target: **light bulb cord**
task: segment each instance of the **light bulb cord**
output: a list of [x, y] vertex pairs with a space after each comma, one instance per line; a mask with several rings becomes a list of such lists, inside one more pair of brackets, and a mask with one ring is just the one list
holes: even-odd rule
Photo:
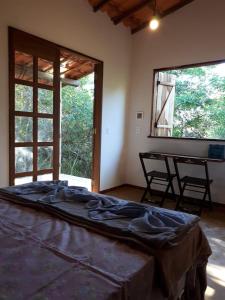
[[156, 17], [157, 15], [157, 2], [158, 1], [154, 0], [154, 5], [153, 16]]

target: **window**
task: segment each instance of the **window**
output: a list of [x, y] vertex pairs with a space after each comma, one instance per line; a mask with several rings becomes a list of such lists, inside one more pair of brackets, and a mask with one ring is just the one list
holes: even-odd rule
[[188, 138], [197, 139], [202, 139], [225, 140], [225, 61], [219, 61], [205, 64], [201, 64], [168, 69], [155, 70], [154, 84], [153, 105], [152, 113], [151, 136], [158, 137]]

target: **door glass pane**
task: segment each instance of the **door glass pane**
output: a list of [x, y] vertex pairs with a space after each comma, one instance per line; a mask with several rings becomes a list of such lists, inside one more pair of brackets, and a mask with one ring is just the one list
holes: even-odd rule
[[[94, 105], [94, 73], [83, 77], [79, 81], [80, 85], [77, 87], [67, 85], [62, 88], [61, 95], [61, 103], [62, 105], [61, 114], [61, 174], [65, 175], [83, 178], [92, 178], [93, 144], [93, 127]], [[90, 183], [90, 180], [86, 181]]]
[[32, 142], [33, 140], [33, 118], [31, 117], [15, 117], [15, 142]]
[[38, 142], [49, 142], [53, 141], [53, 119], [45, 118], [38, 118]]
[[17, 79], [29, 81], [33, 82], [33, 57], [30, 55], [22, 52], [16, 51], [15, 52], [15, 78]]
[[15, 178], [15, 185], [18, 185], [32, 182], [33, 181], [33, 177], [32, 176], [29, 176], [25, 177]]
[[53, 62], [48, 61], [40, 58], [38, 58], [38, 83], [44, 84], [52, 86], [53, 84]]
[[33, 171], [33, 147], [16, 147], [15, 150], [15, 167], [16, 173], [26, 172], [30, 172]]
[[33, 88], [29, 86], [17, 84], [15, 86], [15, 110], [17, 111], [32, 112], [33, 110]]
[[45, 89], [40, 89], [39, 87], [38, 92], [38, 112], [40, 113], [44, 113], [53, 114], [53, 91]]
[[51, 173], [49, 174], [38, 175], [37, 180], [40, 181], [46, 181], [53, 180], [53, 174]]
[[45, 147], [38, 147], [38, 170], [49, 169], [51, 169], [53, 165], [52, 162], [53, 151], [53, 147], [52, 146], [49, 146]]

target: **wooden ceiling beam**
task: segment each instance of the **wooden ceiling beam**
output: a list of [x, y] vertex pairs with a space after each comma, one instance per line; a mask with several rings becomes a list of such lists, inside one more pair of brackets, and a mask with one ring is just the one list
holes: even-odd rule
[[148, 28], [149, 22], [150, 21], [146, 21], [142, 23], [136, 27], [132, 29], [131, 30], [131, 34], [134, 34], [146, 28], [147, 26]]
[[105, 5], [112, 0], [101, 0], [99, 3], [94, 6], [93, 7], [93, 11], [96, 12], [99, 10]]
[[[181, 0], [178, 4], [170, 8], [159, 14], [158, 12], [157, 14], [159, 17], [161, 19], [171, 14], [187, 5], [194, 1], [195, 0]], [[131, 33], [134, 34], [141, 30], [145, 28], [149, 25], [150, 20], [142, 23], [136, 27], [131, 30]]]
[[78, 70], [80, 70], [80, 68], [87, 64], [92, 64], [92, 68], [93, 67], [93, 63], [89, 61], [83, 61], [83, 62], [76, 66], [68, 69], [60, 73], [60, 75], [62, 75], [66, 74], [71, 71]]
[[125, 11], [119, 15], [112, 18], [111, 19], [114, 23], [116, 25], [118, 24], [125, 19], [131, 16], [138, 11], [145, 7], [145, 6], [154, 4], [154, 0], [144, 0], [144, 1], [138, 4], [133, 7], [132, 7], [126, 11]]
[[160, 18], [162, 18], [171, 14], [187, 5], [194, 1], [195, 0], [181, 0], [180, 3], [179, 3], [176, 5], [168, 9], [159, 15]]

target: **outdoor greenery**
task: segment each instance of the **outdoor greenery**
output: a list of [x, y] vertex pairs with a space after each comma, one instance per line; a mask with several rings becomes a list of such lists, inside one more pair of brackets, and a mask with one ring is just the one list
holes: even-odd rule
[[62, 113], [61, 126], [62, 130], [61, 162], [61, 173], [87, 178], [91, 178], [92, 168], [93, 126], [93, 111], [94, 89], [94, 73], [80, 79], [80, 87], [66, 86], [62, 88]]
[[[92, 168], [92, 151], [93, 143], [92, 139], [93, 133], [93, 111], [94, 89], [94, 73], [80, 79], [80, 83], [78, 87], [68, 85], [63, 87], [61, 93], [62, 114], [61, 115], [61, 173], [71, 175], [82, 177], [91, 178]], [[33, 142], [33, 117], [16, 117], [15, 122], [15, 142]], [[15, 110], [33, 112], [33, 92], [32, 88], [24, 85], [16, 85], [15, 94]], [[15, 149], [16, 167], [16, 172], [25, 172], [33, 170], [33, 147], [19, 147]], [[51, 118], [38, 118], [38, 142], [51, 142], [53, 139], [53, 123]], [[53, 113], [53, 94], [50, 90], [38, 89], [38, 111], [41, 113]], [[39, 170], [52, 168], [52, 147], [43, 147], [38, 147], [38, 168]]]
[[172, 137], [200, 138], [225, 139], [225, 64], [219, 64], [217, 65], [212, 65], [174, 70], [167, 71], [166, 73], [172, 74], [176, 77], [175, 94], [174, 123]]

